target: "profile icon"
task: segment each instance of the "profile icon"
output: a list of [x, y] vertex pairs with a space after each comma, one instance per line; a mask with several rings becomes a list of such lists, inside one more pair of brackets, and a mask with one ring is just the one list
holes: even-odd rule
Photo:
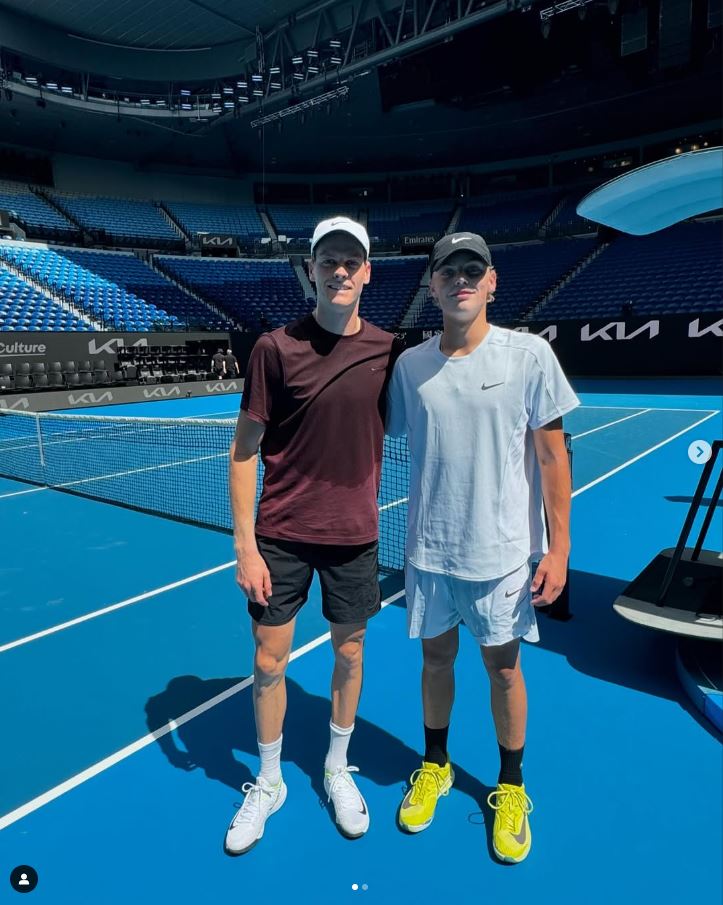
[[38, 881], [38, 875], [34, 868], [28, 865], [19, 865], [13, 869], [10, 875], [10, 884], [16, 892], [23, 893], [27, 893], [33, 891], [37, 885]]

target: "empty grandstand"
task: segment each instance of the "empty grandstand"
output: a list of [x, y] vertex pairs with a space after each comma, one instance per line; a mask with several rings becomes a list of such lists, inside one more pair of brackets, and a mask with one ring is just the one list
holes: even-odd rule
[[109, 257], [98, 258], [99, 253], [79, 252], [73, 249], [58, 249], [9, 243], [0, 243], [0, 257], [21, 270], [25, 274], [84, 312], [99, 325], [107, 329], [146, 330], [157, 328], [177, 329], [185, 326], [182, 318], [169, 313], [135, 294], [113, 280], [98, 274], [92, 268], [96, 263], [103, 271], [116, 266]]
[[550, 298], [532, 315], [533, 319], [566, 319], [634, 315], [720, 312], [723, 293], [723, 266], [720, 253], [723, 237], [723, 221], [680, 224], [656, 234], [644, 237], [618, 236], [601, 254]]
[[231, 235], [243, 241], [261, 239], [267, 235], [265, 227], [255, 207], [251, 205], [229, 205], [182, 202], [165, 202], [164, 206], [191, 238], [203, 232]]
[[259, 261], [244, 259], [231, 260], [158, 255], [156, 261], [159, 269], [230, 315], [245, 329], [267, 329], [281, 325], [310, 311], [313, 305], [306, 299], [300, 284], [288, 261], [274, 260]]
[[6, 210], [10, 219], [22, 227], [28, 238], [47, 238], [71, 240], [79, 238], [79, 228], [52, 205], [41, 195], [25, 185], [8, 181], [0, 181], [0, 210]]
[[56, 205], [71, 216], [95, 237], [99, 243], [140, 247], [163, 248], [169, 249], [183, 247], [183, 239], [153, 202], [114, 198], [97, 197], [55, 193], [50, 196]]
[[[90, 323], [68, 308], [64, 306], [0, 264], [0, 330], [7, 332], [12, 331], [36, 330], [43, 331], [83, 331], [95, 329]], [[2, 254], [2, 245], [0, 245], [0, 254]]]

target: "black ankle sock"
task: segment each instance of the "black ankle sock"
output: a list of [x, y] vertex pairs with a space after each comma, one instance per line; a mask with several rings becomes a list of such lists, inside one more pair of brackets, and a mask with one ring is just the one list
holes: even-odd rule
[[519, 785], [523, 785], [522, 770], [522, 762], [524, 746], [518, 750], [508, 750], [498, 743], [500, 755], [501, 766], [498, 781], [500, 783]]
[[439, 729], [432, 729], [424, 725], [425, 743], [425, 749], [424, 762], [433, 763], [441, 766], [445, 766], [448, 760], [447, 747], [447, 742], [449, 726]]

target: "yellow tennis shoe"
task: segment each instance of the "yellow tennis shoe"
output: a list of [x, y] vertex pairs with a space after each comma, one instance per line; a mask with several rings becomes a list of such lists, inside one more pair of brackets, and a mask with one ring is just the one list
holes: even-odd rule
[[496, 855], [502, 862], [517, 863], [525, 859], [529, 853], [532, 839], [528, 816], [533, 810], [532, 800], [526, 795], [524, 785], [498, 784], [497, 789], [488, 795], [488, 804], [495, 812], [493, 831], [493, 848]]
[[421, 832], [431, 824], [439, 798], [448, 795], [454, 781], [454, 773], [449, 762], [443, 767], [433, 763], [423, 762], [421, 769], [414, 772], [410, 779], [411, 786], [401, 805], [399, 813], [399, 823], [401, 828], [411, 833]]

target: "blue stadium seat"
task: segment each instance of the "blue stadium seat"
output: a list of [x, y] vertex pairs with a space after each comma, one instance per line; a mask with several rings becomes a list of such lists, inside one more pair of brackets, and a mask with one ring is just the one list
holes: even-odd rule
[[626, 303], [631, 301], [634, 315], [719, 311], [723, 294], [723, 265], [720, 252], [723, 238], [723, 220], [683, 223], [646, 237], [619, 236], [568, 284], [552, 297], [534, 316], [535, 320], [555, 318], [588, 318], [596, 316], [620, 316]]
[[172, 202], [166, 202], [165, 205], [174, 217], [188, 234], [193, 237], [199, 232], [206, 232], [233, 235], [243, 240], [261, 239], [268, 234], [256, 209], [250, 205], [230, 205]]
[[160, 210], [151, 201], [143, 201], [52, 193], [53, 199], [60, 207], [68, 212], [89, 231], [114, 244], [147, 246], [170, 249], [183, 247], [184, 241], [175, 228], [168, 221]]
[[0, 180], [0, 209], [9, 210], [12, 219], [21, 226], [29, 238], [62, 238], [71, 239], [80, 237], [78, 228], [43, 198], [34, 193], [27, 185]]

